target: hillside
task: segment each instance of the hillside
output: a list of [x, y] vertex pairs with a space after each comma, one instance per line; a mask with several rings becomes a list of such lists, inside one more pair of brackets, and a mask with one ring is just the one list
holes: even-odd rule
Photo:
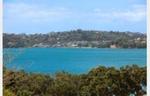
[[106, 48], [146, 48], [146, 35], [142, 33], [124, 32], [105, 31], [90, 31], [78, 29], [78, 30], [67, 31], [63, 32], [52, 32], [45, 34], [12, 34], [4, 33], [3, 36], [3, 47], [6, 48], [10, 48], [29, 47], [87, 47]]

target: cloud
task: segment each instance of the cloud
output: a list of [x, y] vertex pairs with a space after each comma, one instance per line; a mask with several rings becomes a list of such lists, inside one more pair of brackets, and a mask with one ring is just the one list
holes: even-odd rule
[[5, 4], [4, 7], [4, 18], [8, 19], [12, 18], [23, 19], [21, 20], [26, 19], [27, 19], [31, 20], [35, 22], [51, 21], [57, 21], [61, 19], [67, 18], [67, 17], [70, 13], [68, 9], [62, 7], [52, 8], [48, 8], [35, 5], [28, 4], [22, 3], [7, 3], [9, 4]]
[[111, 21], [118, 20], [122, 21], [135, 22], [139, 22], [145, 19], [146, 19], [146, 6], [144, 5], [133, 5], [131, 9], [121, 10], [115, 10], [117, 9], [108, 11], [107, 12], [97, 8], [98, 9], [94, 9], [94, 12], [95, 16], [99, 17], [100, 18], [105, 18], [107, 20]]
[[77, 11], [68, 8], [62, 7], [48, 7], [37, 5], [25, 3], [5, 3], [4, 6], [4, 19], [9, 21], [10, 20], [15, 19], [19, 21], [19, 20], [21, 21], [26, 20], [37, 23], [38, 22], [62, 22], [60, 21], [64, 22], [65, 20], [75, 22], [112, 22], [117, 21], [130, 22], [134, 22], [136, 23], [146, 19], [146, 5], [138, 4], [134, 5], [130, 8], [124, 9], [105, 9], [105, 11], [100, 9], [101, 8], [97, 8], [93, 10], [90, 10], [87, 12], [79, 10], [75, 10]]

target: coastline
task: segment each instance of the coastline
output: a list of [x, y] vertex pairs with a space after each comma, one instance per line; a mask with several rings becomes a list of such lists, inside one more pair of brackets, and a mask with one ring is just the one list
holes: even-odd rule
[[79, 48], [84, 49], [147, 49], [147, 47], [143, 48], [111, 48], [107, 47], [105, 48], [91, 47], [14, 47], [10, 48], [8, 47], [6, 48], [2, 48], [5, 49], [18, 49], [16, 48], [20, 49], [31, 48], [55, 48], [58, 49], [58, 48], [62, 49], [60, 48], [65, 49], [81, 49]]

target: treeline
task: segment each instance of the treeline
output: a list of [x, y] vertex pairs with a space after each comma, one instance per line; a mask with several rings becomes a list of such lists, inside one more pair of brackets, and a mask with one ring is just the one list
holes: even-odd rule
[[71, 74], [64, 72], [60, 72], [55, 74], [55, 76], [46, 75], [42, 74], [25, 73], [24, 71], [14, 71], [4, 68], [3, 82], [4, 92], [4, 96], [128, 96], [132, 94], [134, 96], [142, 96], [147, 93], [146, 92], [146, 85], [147, 87], [146, 80], [146, 67], [139, 67], [136, 65], [131, 65], [133, 66], [128, 66], [120, 68], [121, 69], [116, 69], [113, 67], [105, 67], [101, 66], [93, 69], [86, 74], [74, 75], [76, 74]]
[[6, 48], [10, 48], [27, 47], [88, 47], [107, 48], [111, 47], [116, 48], [146, 48], [146, 34], [140, 33], [125, 32], [105, 31], [88, 31], [79, 29], [77, 30], [68, 31], [62, 32], [52, 32], [45, 34], [12, 34], [4, 33], [3, 36], [3, 47]]

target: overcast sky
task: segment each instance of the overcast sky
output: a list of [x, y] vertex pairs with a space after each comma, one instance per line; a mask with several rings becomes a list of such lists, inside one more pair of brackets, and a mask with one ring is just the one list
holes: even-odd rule
[[108, 31], [112, 30], [117, 31], [123, 31], [142, 32], [146, 32], [146, 0], [4, 0], [4, 32], [9, 33], [45, 33], [53, 31], [65, 31], [77, 29], [90, 30], [104, 30]]

